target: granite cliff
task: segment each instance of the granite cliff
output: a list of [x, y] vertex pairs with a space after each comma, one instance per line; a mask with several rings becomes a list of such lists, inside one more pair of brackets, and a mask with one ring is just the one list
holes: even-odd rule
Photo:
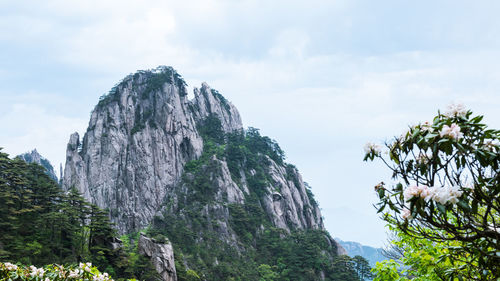
[[[141, 71], [126, 77], [101, 99], [91, 114], [88, 128], [82, 139], [77, 132], [70, 136], [62, 184], [64, 189], [76, 188], [86, 199], [109, 212], [110, 218], [122, 235], [149, 227], [149, 236], [166, 236], [183, 254], [200, 255], [188, 249], [192, 243], [208, 251], [227, 248], [237, 257], [258, 249], [260, 237], [276, 234], [268, 230], [279, 230], [279, 237], [310, 231], [319, 231], [324, 254], [330, 258], [344, 251], [325, 231], [319, 207], [295, 166], [284, 163], [284, 154], [276, 143], [252, 128], [244, 131], [238, 110], [218, 92], [205, 83], [194, 89], [194, 99], [188, 100], [185, 80], [171, 67], [160, 67], [153, 70]], [[199, 265], [200, 256], [176, 260], [176, 265], [206, 270], [208, 264], [219, 266], [222, 256], [214, 255]], [[141, 240], [153, 262], [164, 259], [157, 256], [153, 241]], [[162, 272], [173, 278], [172, 271], [163, 268]], [[317, 276], [324, 276], [324, 271], [318, 271]], [[159, 267], [164, 261], [154, 264]]]

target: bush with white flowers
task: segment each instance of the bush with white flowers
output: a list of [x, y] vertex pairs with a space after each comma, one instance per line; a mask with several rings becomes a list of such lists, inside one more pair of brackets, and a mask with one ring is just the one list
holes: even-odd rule
[[442, 259], [453, 260], [474, 270], [467, 270], [467, 276], [458, 267], [449, 272], [449, 276], [464, 278], [459, 280], [497, 280], [500, 276], [500, 131], [489, 129], [482, 122], [483, 116], [475, 116], [462, 105], [451, 105], [444, 114], [439, 113], [431, 122], [426, 122], [410, 127], [406, 133], [385, 144], [386, 153], [381, 153], [381, 148], [370, 142], [365, 148], [365, 161], [379, 159], [392, 171], [394, 183], [389, 186], [383, 183], [378, 184], [375, 188], [379, 196], [378, 211], [391, 226], [413, 237], [437, 242], [450, 241], [461, 245], [448, 248]]
[[37, 281], [54, 281], [52, 280], [61, 281], [72, 280], [95, 281], [112, 281], [113, 279], [106, 273], [102, 273], [94, 266], [90, 263], [81, 263], [77, 265], [66, 266], [54, 264], [38, 268], [32, 265], [30, 266], [24, 266], [15, 264], [8, 262], [4, 263], [0, 262], [0, 280], [14, 280]]

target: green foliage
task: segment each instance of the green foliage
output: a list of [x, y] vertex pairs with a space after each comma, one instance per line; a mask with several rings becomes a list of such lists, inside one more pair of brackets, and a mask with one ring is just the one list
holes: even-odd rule
[[97, 107], [103, 107], [113, 102], [118, 102], [119, 100], [119, 88], [123, 82], [123, 81], [112, 87], [112, 88], [108, 93], [101, 96], [100, 95], [99, 101]]
[[[283, 152], [276, 142], [267, 137], [261, 136], [257, 129], [224, 134], [219, 117], [212, 114], [198, 124], [198, 130], [203, 138], [204, 146], [202, 155], [197, 159], [186, 163], [181, 183], [174, 199], [167, 199], [163, 214], [153, 218], [152, 226], [148, 231], [149, 236], [165, 235], [174, 246], [176, 259], [176, 266], [179, 280], [305, 280], [319, 280], [323, 273], [327, 280], [342, 280], [338, 276], [346, 277], [346, 280], [358, 280], [355, 269], [342, 269], [343, 264], [331, 263], [336, 256], [336, 245], [326, 232], [319, 230], [297, 230], [290, 233], [274, 227], [261, 202], [261, 198], [268, 195], [266, 190], [274, 184], [269, 174], [269, 168], [273, 161], [279, 165], [285, 165]], [[232, 178], [236, 183], [241, 184], [241, 177], [245, 176], [249, 192], [244, 194], [244, 204], [236, 203], [229, 203], [227, 198], [220, 196], [220, 182], [218, 178], [222, 173], [221, 163], [218, 159], [226, 161]], [[295, 166], [287, 165], [287, 178], [300, 186]], [[311, 200], [315, 200], [309, 190]]]
[[229, 114], [231, 114], [231, 108], [229, 103], [226, 98], [217, 91], [218, 90], [211, 89], [211, 93], [218, 99]]
[[408, 131], [387, 145], [388, 156], [384, 157], [377, 147], [372, 145], [368, 147], [365, 159], [381, 159], [393, 173], [393, 178], [400, 182], [389, 189], [382, 183], [376, 186], [380, 201], [377, 205], [378, 211], [398, 235], [400, 239], [398, 243], [405, 251], [404, 263], [412, 268], [408, 271], [426, 280], [443, 279], [449, 280], [495, 280], [500, 278], [500, 223], [500, 172], [500, 131], [489, 129], [482, 122], [483, 116], [473, 116], [471, 111], [466, 111], [462, 106], [455, 106], [446, 114], [439, 113], [432, 121], [410, 127]]
[[116, 234], [109, 221], [107, 213], [85, 201], [76, 189], [72, 188], [67, 193], [63, 193], [58, 184], [49, 177], [42, 166], [35, 164], [29, 164], [19, 159], [9, 159], [7, 154], [0, 152], [0, 260], [8, 260], [38, 266], [51, 263], [68, 264], [89, 261], [97, 265], [100, 270], [105, 270], [116, 277], [132, 277], [132, 273], [127, 271], [129, 264], [129, 257], [119, 249], [113, 249], [112, 243], [116, 241]]
[[[404, 281], [409, 280], [405, 277], [400, 275], [401, 274], [397, 271], [400, 265], [398, 263], [391, 259], [392, 260], [385, 260], [381, 262], [377, 262], [375, 267], [372, 270], [372, 272], [375, 276], [373, 280], [374, 281]], [[434, 279], [429, 279], [429, 281], [430, 281]]]
[[304, 184], [306, 188], [306, 193], [308, 197], [309, 200], [313, 206], [317, 207], [319, 206], [317, 202], [311, 189], [311, 186], [306, 182], [304, 182]]
[[275, 272], [276, 268], [277, 267], [273, 268], [272, 267], [266, 264], [261, 264], [257, 269], [257, 270], [259, 274], [259, 281], [273, 281], [278, 280], [279, 276], [279, 274]]
[[354, 265], [354, 269], [361, 280], [370, 279], [372, 278], [371, 269], [370, 265], [369, 267], [369, 262], [363, 257], [359, 255], [357, 255], [352, 258], [352, 261]]
[[200, 134], [205, 141], [211, 141], [217, 144], [224, 144], [224, 134], [220, 120], [215, 114], [211, 114], [199, 123], [197, 127]]
[[[186, 96], [187, 94], [186, 88], [187, 84], [179, 74], [171, 67], [161, 66], [150, 70], [142, 70], [138, 71], [134, 74], [130, 74], [112, 88], [108, 93], [101, 96], [97, 107], [102, 107], [114, 102], [118, 102], [120, 95], [120, 88], [122, 88], [128, 83], [132, 81], [136, 91], [141, 93], [140, 97], [144, 99], [148, 98], [153, 93], [161, 90], [165, 83], [174, 84], [180, 89], [180, 96]], [[141, 76], [143, 79], [139, 79]]]
[[361, 280], [360, 278], [356, 273], [355, 269], [355, 265], [353, 261], [349, 256], [345, 255], [337, 256], [333, 261], [333, 270], [329, 271], [329, 276], [332, 280], [355, 281]]

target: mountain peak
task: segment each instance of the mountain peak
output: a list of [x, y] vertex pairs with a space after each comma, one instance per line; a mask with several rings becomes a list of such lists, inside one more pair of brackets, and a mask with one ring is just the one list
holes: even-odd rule
[[58, 182], [58, 179], [55, 173], [54, 167], [51, 164], [47, 159], [40, 155], [36, 148], [31, 151], [32, 152], [27, 152], [17, 156], [17, 158], [19, 158], [23, 160], [28, 163], [36, 163], [42, 166], [46, 169], [46, 174], [50, 176], [54, 181]]
[[[161, 66], [151, 70], [138, 71], [129, 75], [111, 89], [109, 93], [101, 97], [97, 105], [92, 112], [88, 128], [81, 141], [77, 132], [71, 136], [67, 149], [67, 161], [65, 167], [63, 186], [66, 190], [75, 185], [87, 199], [101, 207], [110, 209], [112, 221], [116, 222], [120, 232], [126, 232], [143, 227], [149, 222], [162, 203], [166, 194], [180, 181], [185, 163], [199, 157], [203, 150], [203, 141], [197, 128], [209, 115], [218, 118], [223, 131], [227, 133], [239, 130], [243, 127], [239, 113], [235, 107], [216, 90], [203, 83], [200, 90], [195, 88], [193, 100], [187, 100], [186, 83], [173, 67]], [[136, 191], [140, 191], [142, 196], [137, 196]]]

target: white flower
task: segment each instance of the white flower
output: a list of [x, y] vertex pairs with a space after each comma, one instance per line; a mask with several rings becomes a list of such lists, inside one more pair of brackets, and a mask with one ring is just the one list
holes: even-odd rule
[[416, 197], [427, 198], [429, 195], [429, 189], [428, 187], [424, 185], [419, 185], [421, 186], [410, 186], [405, 189], [403, 193], [406, 202], [407, 201], [408, 201], [414, 197]]
[[455, 123], [454, 123], [450, 125], [452, 126], [444, 125], [440, 133], [440, 136], [443, 137], [449, 137], [453, 139], [459, 139], [463, 137], [463, 133], [459, 131], [462, 129]]
[[401, 215], [401, 217], [405, 220], [410, 219], [412, 218], [411, 213], [411, 211], [407, 208], [405, 207], [402, 212]]
[[78, 269], [74, 269], [76, 270], [71, 270], [68, 276], [68, 278], [75, 278], [75, 279], [79, 277], [80, 273]]
[[31, 277], [35, 277], [37, 274], [37, 268], [35, 266], [31, 265], [29, 268], [31, 272], [30, 271], [30, 275]]
[[452, 186], [450, 187], [449, 187], [447, 191], [448, 191], [449, 196], [448, 201], [453, 204], [459, 203], [458, 202], [458, 198], [462, 196], [463, 193], [458, 186]]
[[498, 139], [491, 140], [493, 139], [488, 139], [486, 140], [485, 140], [483, 145], [482, 147], [486, 150], [493, 152], [495, 149], [496, 148], [497, 150], [500, 144], [500, 143]]
[[81, 263], [79, 264], [79, 268], [83, 270], [82, 272], [85, 271], [90, 272], [91, 270], [91, 266], [93, 265], [89, 262], [85, 263]]
[[424, 121], [420, 126], [421, 130], [431, 132], [433, 130], [432, 125], [432, 123], [428, 121]]
[[436, 202], [438, 202], [443, 205], [450, 203], [454, 204], [458, 203], [460, 197], [462, 196], [463, 192], [458, 186], [447, 186], [443, 187], [431, 187], [429, 190], [429, 198]]
[[105, 281], [109, 280], [113, 281], [113, 279], [109, 278], [109, 277], [108, 273], [104, 273], [102, 274], [98, 274], [93, 276], [93, 280], [96, 281]]
[[17, 265], [7, 262], [5, 263], [4, 264], [7, 269], [7, 270], [12, 271], [14, 271], [18, 269]]
[[39, 268], [37, 271], [37, 276], [41, 278], [42, 278], [45, 272], [46, 271], [42, 268]]
[[365, 155], [366, 154], [368, 154], [372, 152], [379, 157], [382, 151], [382, 146], [380, 145], [369, 142], [364, 146]]
[[463, 117], [466, 115], [467, 111], [467, 110], [464, 105], [465, 104], [459, 103], [452, 103], [447, 107], [447, 111], [443, 114], [446, 116], [452, 118], [450, 117], [455, 117], [459, 116]]

